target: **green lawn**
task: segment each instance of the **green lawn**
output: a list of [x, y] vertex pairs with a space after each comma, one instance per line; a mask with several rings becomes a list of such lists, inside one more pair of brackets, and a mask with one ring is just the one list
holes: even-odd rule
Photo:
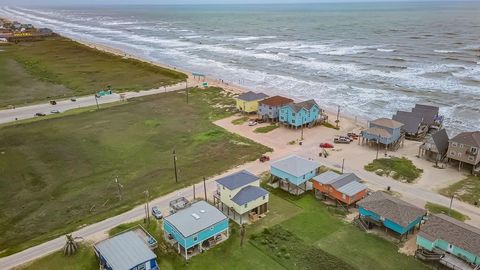
[[416, 167], [410, 159], [404, 158], [393, 157], [391, 158], [383, 158], [377, 159], [364, 166], [365, 170], [377, 173], [379, 175], [390, 175], [391, 172], [395, 172], [392, 177], [397, 180], [404, 180], [410, 183], [414, 182], [422, 174], [423, 170]]
[[124, 58], [96, 50], [62, 37], [58, 37], [36, 42], [25, 42], [0, 46], [0, 68], [0, 108], [9, 105], [19, 105], [33, 102], [46, 101], [52, 98], [62, 98], [80, 95], [87, 95], [111, 85], [115, 91], [134, 91], [152, 89], [186, 80], [186, 75], [175, 71], [162, 68], [136, 60]]
[[279, 127], [278, 125], [274, 124], [270, 124], [270, 125], [262, 127], [259, 127], [254, 130], [255, 133], [267, 133]]
[[249, 117], [245, 116], [238, 118], [231, 121], [232, 124], [237, 125], [241, 125], [249, 120]]
[[[109, 107], [96, 111], [74, 114], [63, 117], [4, 127], [0, 127], [0, 192], [2, 196], [0, 202], [0, 256], [4, 256], [76, 229], [81, 225], [98, 221], [125, 211], [143, 202], [143, 191], [149, 189], [151, 196], [158, 196], [199, 181], [204, 177], [212, 176], [244, 162], [253, 161], [269, 149], [214, 125], [210, 122], [233, 113], [232, 99], [219, 89], [209, 88], [209, 90], [190, 89], [190, 105], [185, 104], [185, 92], [175, 92], [134, 99], [123, 105]], [[176, 148], [179, 183], [175, 183], [172, 152]], [[122, 201], [117, 197], [117, 187], [113, 181], [117, 175], [122, 186]]]
[[[428, 269], [423, 263], [399, 253], [397, 245], [376, 235], [366, 233], [343, 221], [340, 216], [336, 215], [320, 201], [314, 199], [312, 195], [308, 193], [301, 197], [294, 197], [277, 190], [272, 192], [270, 196], [269, 211], [265, 218], [252, 225], [247, 226], [247, 234], [244, 246], [240, 248], [240, 239], [238, 226], [231, 223], [229, 240], [200, 255], [195, 256], [187, 262], [162, 240], [161, 226], [153, 223], [146, 229], [159, 240], [159, 247], [156, 251], [160, 268], [165, 270], [188, 269], [209, 269], [213, 270], [248, 269], [361, 269], [369, 270], [374, 269], [400, 269], [418, 270]], [[40, 269], [36, 265], [47, 265], [48, 260], [61, 266], [63, 262], [72, 262], [71, 258], [62, 257], [59, 252], [34, 263], [25, 269]], [[74, 256], [79, 264], [93, 264], [96, 260], [92, 252], [89, 257], [79, 256]], [[139, 223], [135, 223], [120, 226], [109, 233], [114, 234]], [[74, 262], [70, 269], [77, 269]]]
[[455, 198], [459, 199], [465, 202], [475, 205], [475, 204], [480, 205], [480, 176], [470, 176], [465, 179], [450, 186], [440, 190], [440, 194], [445, 196], [450, 197], [455, 193]]
[[425, 206], [425, 207], [430, 213], [439, 214], [443, 214], [448, 215], [460, 221], [464, 221], [470, 219], [468, 216], [461, 213], [452, 209], [449, 212], [449, 208], [444, 206], [429, 202], [427, 202]]

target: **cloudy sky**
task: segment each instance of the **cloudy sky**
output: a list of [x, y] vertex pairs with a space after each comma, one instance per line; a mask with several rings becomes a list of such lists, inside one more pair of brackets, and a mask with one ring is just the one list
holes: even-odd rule
[[[322, 2], [374, 2], [411, 1], [409, 0], [0, 0], [0, 6], [7, 5], [73, 5], [71, 4], [80, 5], [98, 5], [127, 4], [227, 4], [250, 3], [299, 3]], [[475, 2], [479, 0], [471, 0]], [[433, 0], [426, 0], [431, 1]], [[450, 0], [455, 1], [457, 0]]]

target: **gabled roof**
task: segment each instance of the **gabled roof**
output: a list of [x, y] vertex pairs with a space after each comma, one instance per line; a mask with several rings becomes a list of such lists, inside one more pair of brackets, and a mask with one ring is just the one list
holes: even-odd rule
[[452, 141], [463, 144], [476, 147], [480, 147], [480, 131], [476, 131], [474, 132], [463, 132], [452, 138], [451, 141]]
[[387, 194], [382, 191], [376, 191], [367, 197], [358, 202], [357, 205], [367, 210], [375, 213], [380, 216], [390, 220], [404, 227], [408, 226], [412, 222], [418, 218], [426, 214], [426, 210], [422, 209], [404, 201]]
[[291, 155], [278, 160], [271, 163], [271, 167], [275, 168], [292, 175], [296, 177], [300, 177], [309, 172], [317, 169], [320, 165], [319, 163], [309, 160], [303, 158], [295, 155]]
[[133, 231], [126, 232], [95, 244], [95, 248], [114, 270], [129, 270], [138, 265], [156, 258], [156, 256], [139, 236]]
[[422, 115], [423, 119], [423, 121], [425, 124], [430, 125], [434, 124], [436, 117], [437, 119], [438, 114], [439, 113], [434, 110], [425, 109], [419, 108], [413, 108], [412, 111], [414, 113]]
[[294, 112], [298, 112], [302, 109], [304, 109], [308, 111], [312, 109], [315, 106], [319, 107], [319, 105], [312, 99], [297, 103], [292, 103], [285, 106], [287, 106], [291, 107]]
[[268, 191], [260, 187], [254, 186], [247, 186], [243, 188], [231, 199], [231, 200], [238, 205], [243, 205], [251, 201], [253, 201], [269, 193], [268, 192]]
[[270, 97], [263, 100], [258, 103], [263, 104], [270, 106], [280, 106], [288, 104], [293, 102], [293, 100], [292, 99], [276, 95], [277, 96]]
[[427, 239], [432, 242], [438, 239], [441, 239], [451, 244], [469, 252], [477, 256], [480, 256], [480, 229], [469, 225], [443, 214], [434, 214], [429, 216], [423, 227], [421, 229], [419, 233], [420, 236]]
[[256, 93], [252, 91], [248, 91], [248, 92], [242, 94], [237, 97], [238, 99], [246, 101], [250, 101], [261, 100], [269, 96], [263, 93]]
[[371, 127], [373, 128], [369, 128], [361, 132], [364, 132], [372, 135], [379, 136], [384, 138], [388, 138], [392, 136], [392, 134], [388, 131], [386, 129], [375, 127]]
[[437, 116], [439, 113], [439, 107], [437, 106], [428, 105], [420, 104], [415, 104], [415, 107], [413, 108], [425, 111], [430, 111], [436, 114]]
[[409, 112], [398, 111], [392, 118], [392, 119], [401, 123], [405, 125], [402, 128], [405, 132], [413, 134], [417, 134], [421, 125], [422, 125], [423, 120], [423, 116], [415, 113]]
[[164, 220], [168, 222], [179, 232], [186, 238], [194, 234], [204, 230], [228, 218], [219, 210], [205, 201], [199, 201], [194, 203], [190, 206], [164, 218]]
[[221, 185], [230, 190], [233, 190], [238, 188], [249, 184], [258, 180], [259, 178], [255, 175], [245, 170], [240, 171], [221, 178], [216, 180], [217, 183]]
[[442, 129], [438, 131], [431, 135], [432, 140], [436, 147], [438, 152], [441, 153], [446, 153], [448, 149], [449, 142], [449, 138], [447, 133], [445, 129]]
[[326, 184], [330, 185], [338, 191], [348, 196], [352, 196], [368, 188], [365, 184], [360, 183], [361, 179], [353, 173], [341, 174], [336, 173], [332, 171], [328, 171], [313, 178], [313, 180], [318, 182], [322, 184]]
[[399, 128], [403, 126], [403, 124], [397, 121], [391, 119], [385, 118], [379, 118], [377, 119], [372, 121], [369, 123], [379, 126], [389, 128]]

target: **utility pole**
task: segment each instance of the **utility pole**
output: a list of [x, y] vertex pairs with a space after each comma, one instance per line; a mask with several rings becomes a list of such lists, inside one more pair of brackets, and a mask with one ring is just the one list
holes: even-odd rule
[[148, 189], [144, 191], [146, 203], [145, 204], [146, 223], [149, 225], [150, 223], [150, 216], [149, 199], [149, 193]]
[[378, 159], [379, 149], [379, 138], [377, 138], [377, 146], [376, 157], [376, 161]]
[[193, 197], [194, 201], [196, 198], [196, 194], [195, 191], [196, 193], [195, 188], [195, 184], [193, 184]]
[[97, 96], [97, 95], [94, 91], [94, 95], [96, 103], [97, 110], [99, 110], [99, 106]]
[[336, 122], [336, 127], [339, 128], [339, 124], [340, 120], [339, 121], [340, 109], [340, 105], [338, 105], [337, 116], [337, 118], [335, 122]]
[[115, 180], [115, 182], [117, 186], [117, 195], [120, 201], [121, 199], [122, 201], [122, 197], [121, 188], [123, 188], [123, 187], [120, 183], [118, 179], [118, 176], [116, 176], [114, 182]]
[[203, 177], [204, 191], [205, 201], [209, 201], [207, 199], [207, 192], [206, 185], [206, 181], [205, 177]]
[[301, 139], [299, 140], [303, 141], [304, 139], [304, 125], [302, 125], [301, 130]]
[[188, 86], [188, 82], [186, 79], [185, 83], [186, 95], [186, 101], [188, 105], [189, 102], [189, 95]]
[[174, 164], [175, 180], [177, 184], [178, 182], [178, 178], [177, 171], [176, 160], [177, 162], [176, 152], [174, 148], [173, 153], [173, 160]]
[[448, 216], [450, 216], [453, 202], [455, 194], [454, 192], [451, 197], [449, 208], [448, 212]]
[[240, 246], [243, 247], [244, 240], [246, 232], [246, 228], [245, 224], [242, 224], [240, 231], [240, 232], [241, 237]]
[[345, 160], [343, 157], [342, 164], [342, 170], [341, 171], [343, 175], [344, 172], [344, 166]]

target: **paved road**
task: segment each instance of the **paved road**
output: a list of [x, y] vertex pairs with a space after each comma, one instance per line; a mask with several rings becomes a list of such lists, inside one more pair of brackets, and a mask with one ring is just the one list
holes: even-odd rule
[[[51, 114], [52, 109], [62, 112], [73, 109], [92, 106], [96, 106], [96, 101], [94, 95], [78, 97], [75, 103], [70, 100], [59, 100], [55, 106], [48, 103], [39, 104], [11, 109], [0, 110], [0, 124], [11, 122], [18, 120], [33, 118], [37, 112], [38, 113]], [[126, 98], [130, 98], [150, 95], [183, 89], [185, 88], [185, 83], [184, 82], [174, 85], [150, 90], [135, 92], [124, 92]], [[114, 93], [114, 94], [101, 97], [97, 99], [99, 105], [119, 101], [120, 99], [120, 94]]]

